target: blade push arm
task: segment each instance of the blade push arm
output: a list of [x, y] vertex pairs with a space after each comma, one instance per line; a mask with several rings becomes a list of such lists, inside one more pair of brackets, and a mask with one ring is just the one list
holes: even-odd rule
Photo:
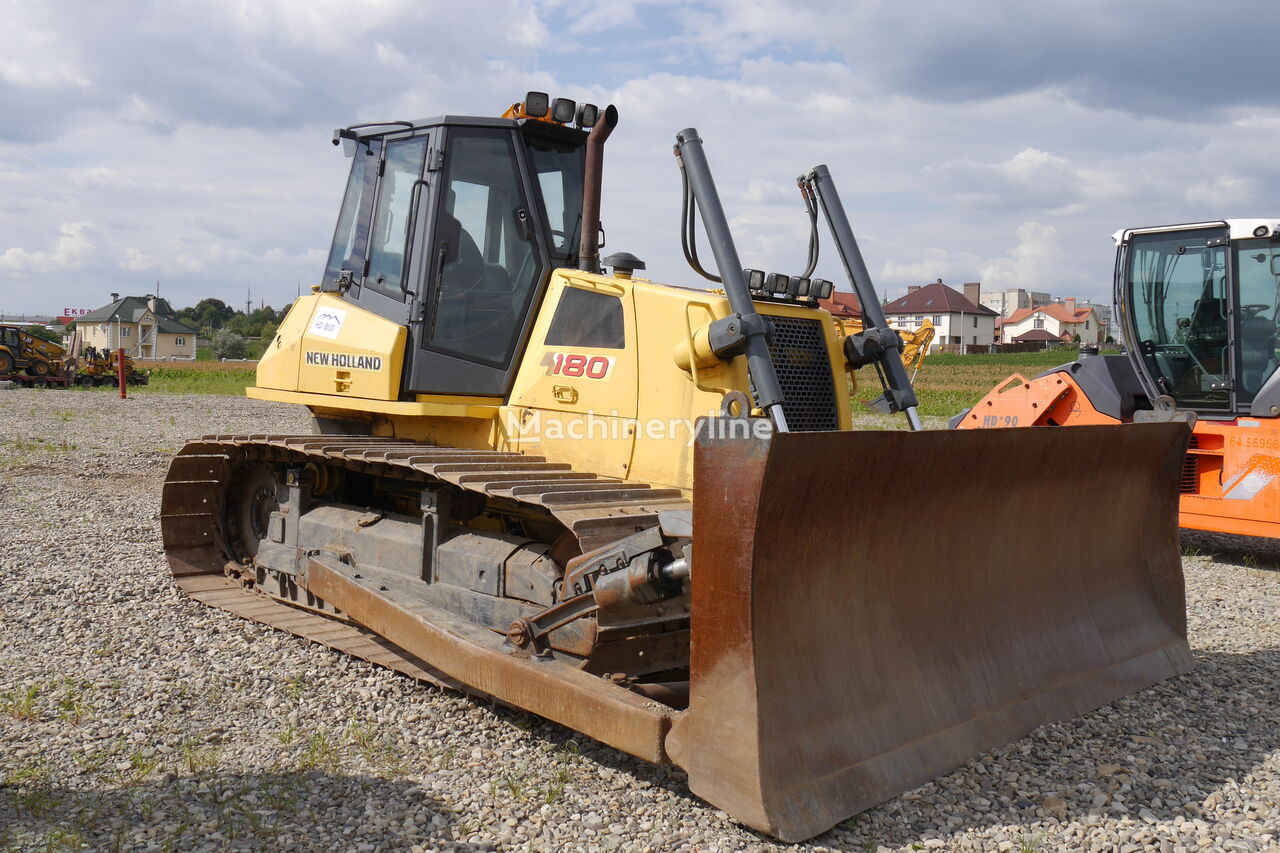
[[703, 223], [718, 267], [722, 285], [733, 312], [739, 317], [750, 379], [754, 386], [760, 407], [771, 416], [775, 428], [780, 432], [789, 431], [782, 407], [783, 395], [766, 339], [768, 326], [755, 308], [699, 135], [696, 129], [688, 128], [678, 133], [675, 152], [682, 168], [687, 176], [696, 206], [701, 211]]
[[863, 331], [846, 339], [845, 354], [850, 364], [856, 367], [874, 363], [885, 390], [885, 398], [892, 412], [904, 412], [912, 430], [923, 429], [916, 409], [918, 402], [900, 355], [902, 343], [896, 331], [889, 326], [827, 165], [818, 165], [800, 179], [802, 186], [806, 184], [815, 192], [828, 223], [836, 246], [862, 309], [865, 325]]

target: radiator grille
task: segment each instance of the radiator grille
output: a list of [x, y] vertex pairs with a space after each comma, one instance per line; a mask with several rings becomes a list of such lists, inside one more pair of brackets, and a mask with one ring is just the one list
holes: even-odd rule
[[1199, 458], [1194, 454], [1188, 453], [1184, 458], [1180, 481], [1180, 494], [1195, 494], [1199, 492], [1198, 466]]
[[773, 326], [769, 347], [784, 397], [783, 409], [790, 431], [836, 430], [839, 426], [832, 369], [820, 319], [814, 319], [774, 316], [769, 318]]

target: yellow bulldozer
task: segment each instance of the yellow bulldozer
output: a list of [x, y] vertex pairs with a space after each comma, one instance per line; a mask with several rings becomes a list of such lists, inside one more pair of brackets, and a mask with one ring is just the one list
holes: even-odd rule
[[[599, 258], [603, 148], [618, 112], [532, 92], [500, 118], [454, 116], [341, 128], [333, 135], [352, 163], [323, 282], [295, 302], [261, 359], [251, 398], [304, 405], [315, 415], [315, 435], [211, 435], [189, 442], [172, 461], [162, 497], [163, 542], [177, 584], [193, 598], [411, 675], [531, 711], [643, 759], [683, 767], [691, 791], [746, 824], [785, 840], [805, 839], [1049, 721], [1070, 718], [1190, 668], [1176, 527], [1176, 484], [1187, 435], [1182, 422], [1036, 430], [921, 431], [897, 335], [887, 325], [829, 169], [817, 165], [800, 178], [812, 212], [821, 207], [844, 271], [867, 310], [864, 331], [843, 338], [816, 300], [830, 296], [830, 281], [743, 268], [697, 130], [677, 133], [675, 151], [685, 189], [680, 229], [686, 258], [724, 293], [639, 279], [644, 263], [626, 252]], [[907, 417], [911, 431], [854, 431], [845, 371], [875, 363], [891, 410]], [[1087, 557], [1043, 546], [1045, 518], [1100, 543]], [[704, 270], [696, 246], [699, 215], [717, 270]], [[900, 482], [931, 482], [932, 508]], [[1046, 458], [1073, 459], [1073, 466], [1035, 474]]]

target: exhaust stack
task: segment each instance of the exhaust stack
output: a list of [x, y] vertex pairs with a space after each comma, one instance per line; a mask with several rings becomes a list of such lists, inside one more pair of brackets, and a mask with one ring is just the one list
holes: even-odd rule
[[587, 140], [583, 195], [583, 206], [578, 269], [595, 273], [600, 272], [598, 238], [600, 223], [600, 204], [602, 188], [603, 146], [618, 122], [618, 110], [610, 104], [590, 132]]

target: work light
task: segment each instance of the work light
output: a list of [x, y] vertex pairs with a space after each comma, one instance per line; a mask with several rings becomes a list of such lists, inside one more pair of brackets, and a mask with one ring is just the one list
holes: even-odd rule
[[593, 104], [582, 103], [578, 108], [576, 122], [578, 126], [585, 129], [594, 126], [598, 120], [599, 112], [599, 108]]
[[549, 103], [549, 97], [547, 93], [530, 91], [526, 95], [524, 107], [524, 111], [527, 116], [534, 118], [540, 118], [547, 115]]
[[792, 276], [789, 285], [789, 296], [794, 299], [797, 298], [808, 298], [810, 291], [811, 281], [808, 277]]
[[744, 276], [747, 280], [749, 290], [754, 293], [758, 293], [764, 290], [765, 282], [765, 273], [761, 270], [748, 268], [743, 270]]
[[833, 284], [830, 280], [818, 279], [814, 279], [812, 283], [811, 293], [814, 298], [819, 300], [830, 299], [833, 293], [834, 288]]
[[575, 116], [576, 110], [576, 104], [573, 100], [565, 98], [556, 98], [552, 107], [552, 119], [562, 124], [572, 122]]
[[771, 273], [768, 275], [766, 288], [768, 292], [777, 295], [785, 294], [789, 287], [790, 277], [786, 275], [777, 273]]

